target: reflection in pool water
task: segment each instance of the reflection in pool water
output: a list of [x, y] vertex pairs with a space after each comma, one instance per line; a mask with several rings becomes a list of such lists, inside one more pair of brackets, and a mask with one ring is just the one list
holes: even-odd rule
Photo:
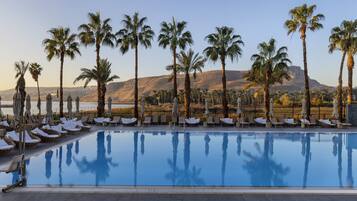
[[[119, 132], [106, 132], [102, 131], [45, 152], [26, 161], [27, 167], [28, 185], [89, 185], [93, 186], [114, 185], [140, 186], [145, 185], [176, 186], [242, 186], [265, 187], [336, 187], [341, 188], [354, 187], [354, 181], [353, 166], [356, 166], [353, 153], [357, 148], [357, 134], [332, 133], [327, 134], [317, 133], [285, 133], [199, 132], [183, 133], [158, 131], [154, 132], [123, 131]], [[8, 184], [17, 181], [18, 173], [7, 174], [0, 174], [0, 185]]]

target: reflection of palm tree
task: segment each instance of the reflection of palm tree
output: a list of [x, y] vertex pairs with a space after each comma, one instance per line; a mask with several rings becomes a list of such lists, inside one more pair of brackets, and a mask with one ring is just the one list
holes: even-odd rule
[[172, 139], [173, 155], [172, 160], [168, 159], [168, 163], [172, 169], [172, 172], [167, 174], [166, 177], [166, 178], [170, 178], [168, 179], [172, 180], [172, 185], [174, 186], [176, 185], [176, 181], [177, 161], [177, 153], [179, 140], [177, 131], [176, 133], [175, 131], [173, 134], [172, 132]]
[[107, 153], [108, 155], [111, 154], [111, 135], [109, 135], [111, 134], [107, 135], [106, 139], [107, 141]]
[[227, 156], [228, 140], [228, 134], [226, 133], [224, 133], [223, 136], [222, 149], [223, 153], [222, 158], [221, 175], [221, 185], [224, 186], [225, 180], [225, 176], [226, 164]]
[[347, 161], [348, 162], [347, 167], [347, 184], [349, 187], [353, 187], [353, 183], [354, 183], [353, 179], [352, 166], [352, 148], [350, 147], [348, 147], [347, 152], [348, 156]]
[[251, 182], [253, 186], [284, 186], [286, 185], [283, 180], [283, 177], [287, 175], [290, 171], [289, 167], [284, 167], [281, 163], [279, 164], [273, 160], [269, 154], [271, 148], [272, 142], [268, 142], [273, 140], [272, 135], [268, 133], [265, 135], [264, 146], [264, 151], [262, 152], [260, 147], [258, 143], [255, 144], [257, 151], [259, 155], [254, 155], [248, 152], [243, 151], [244, 155], [249, 159], [245, 161], [243, 168], [250, 174], [251, 178]]
[[312, 134], [308, 133], [303, 137], [305, 145], [304, 144], [305, 150], [305, 161], [304, 170], [303, 183], [303, 187], [305, 188], [307, 183], [307, 179], [308, 173], [309, 163], [311, 159], [310, 142], [310, 135]]
[[338, 134], [338, 136], [334, 136], [332, 139], [333, 143], [333, 155], [338, 157], [338, 171], [339, 183], [340, 187], [343, 187], [342, 180], [342, 134]]
[[78, 154], [79, 152], [79, 140], [76, 140], [75, 145], [75, 153]]
[[241, 153], [241, 146], [242, 138], [241, 134], [238, 134], [236, 141], [237, 143], [237, 153], [239, 157]]
[[138, 141], [138, 132], [136, 132], [138, 131], [134, 132], [134, 150], [133, 154], [134, 170], [134, 186], [136, 186], [137, 182], [137, 157]]
[[209, 133], [207, 133], [204, 138], [205, 144], [205, 155], [208, 156], [209, 152], [209, 146], [210, 138], [208, 134]]
[[59, 163], [58, 167], [59, 173], [59, 185], [61, 186], [63, 185], [62, 180], [62, 146], [60, 146], [59, 151]]
[[67, 144], [66, 148], [67, 146], [66, 164], [68, 166], [70, 166], [72, 162], [72, 153], [73, 143], [69, 143], [71, 144]]
[[[170, 179], [173, 181], [173, 185], [188, 186], [198, 185], [196, 186], [204, 185], [204, 182], [202, 178], [199, 178], [200, 172], [201, 174], [201, 169], [194, 166], [190, 169], [190, 133], [185, 133], [184, 136], [184, 168], [182, 169], [177, 168], [176, 165], [177, 155], [178, 135], [179, 134], [175, 133], [173, 138], [174, 154], [174, 161], [168, 160], [168, 163], [173, 171], [166, 174], [166, 178]], [[177, 178], [177, 182], [176, 184], [176, 180]]]
[[51, 161], [53, 153], [53, 152], [54, 151], [50, 150], [46, 152], [45, 155], [45, 172], [46, 178], [50, 178], [51, 176]]
[[144, 143], [145, 139], [145, 135], [143, 133], [140, 137], [141, 147], [141, 154], [143, 155], [145, 151]]
[[104, 132], [98, 132], [97, 137], [97, 154], [96, 158], [92, 161], [88, 161], [85, 156], [81, 159], [83, 160], [78, 160], [74, 159], [81, 173], [85, 173], [89, 172], [95, 175], [95, 183], [96, 187], [98, 185], [100, 181], [105, 181], [108, 176], [109, 178], [109, 173], [110, 169], [109, 165], [113, 167], [117, 166], [118, 165], [112, 162], [112, 158], [107, 158], [105, 155], [106, 151], [104, 143]]

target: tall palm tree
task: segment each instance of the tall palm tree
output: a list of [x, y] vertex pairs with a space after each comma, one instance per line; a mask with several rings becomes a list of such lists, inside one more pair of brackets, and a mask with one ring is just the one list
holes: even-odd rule
[[354, 61], [354, 57], [357, 53], [357, 20], [354, 20], [352, 27], [353, 26], [355, 30], [355, 32], [354, 36], [351, 41], [352, 42], [351, 45], [348, 50], [347, 57], [348, 78], [348, 103], [350, 104], [352, 103], [353, 87], [353, 75]]
[[310, 92], [308, 72], [307, 59], [306, 36], [307, 30], [316, 31], [323, 28], [323, 26], [320, 22], [324, 19], [324, 15], [319, 13], [319, 14], [314, 15], [314, 11], [316, 10], [316, 5], [308, 6], [306, 3], [302, 5], [291, 9], [289, 13], [291, 18], [285, 22], [285, 26], [288, 31], [288, 35], [295, 32], [299, 32], [303, 47], [303, 59], [304, 67], [305, 89], [305, 93], [304, 98], [307, 112], [306, 115], [309, 120], [311, 103], [310, 96]]
[[[173, 17], [172, 22], [162, 22], [161, 24], [161, 28], [160, 33], [158, 37], [159, 45], [165, 48], [169, 46], [173, 56], [173, 66], [177, 66], [176, 60], [177, 52], [177, 48], [179, 48], [183, 50], [185, 49], [187, 45], [189, 45], [193, 44], [193, 40], [190, 32], [185, 30], [186, 28], [187, 22], [183, 21], [179, 22], [177, 22]], [[177, 97], [177, 69], [173, 67], [173, 98]]]
[[288, 58], [287, 48], [284, 46], [277, 49], [276, 44], [274, 39], [271, 39], [267, 42], [263, 42], [258, 45], [258, 54], [252, 55], [251, 60], [254, 62], [251, 69], [245, 76], [246, 79], [251, 82], [251, 85], [261, 85], [264, 89], [264, 96], [265, 116], [268, 122], [270, 122], [270, 117], [269, 113], [270, 109], [270, 88], [272, 84], [278, 83], [282, 84], [284, 80], [290, 79], [288, 71], [288, 66], [291, 62]]
[[76, 54], [81, 55], [79, 48], [79, 44], [76, 40], [76, 34], [72, 34], [70, 33], [70, 29], [68, 28], [58, 27], [60, 28], [54, 28], [48, 31], [50, 34], [50, 38], [48, 38], [43, 41], [43, 45], [45, 46], [45, 51], [47, 54], [47, 58], [50, 62], [54, 57], [56, 57], [60, 59], [60, 93], [59, 91], [60, 99], [60, 116], [63, 117], [63, 73], [64, 61], [65, 57], [69, 57], [72, 61], [74, 59]]
[[223, 89], [222, 102], [224, 117], [228, 117], [228, 105], [227, 98], [226, 79], [226, 75], [225, 71], [226, 65], [226, 57], [230, 58], [232, 62], [236, 59], [237, 60], [242, 54], [242, 50], [241, 48], [244, 44], [242, 40], [240, 35], [234, 34], [234, 29], [230, 27], [222, 26], [224, 27], [216, 27], [216, 32], [208, 35], [206, 39], [210, 46], [207, 47], [204, 51], [205, 55], [211, 60], [215, 62], [219, 59], [221, 61], [222, 69], [222, 87]]
[[20, 116], [23, 116], [25, 103], [26, 96], [26, 92], [25, 90], [26, 84], [25, 79], [24, 77], [29, 67], [29, 63], [28, 63], [24, 61], [20, 61], [15, 63], [15, 69], [16, 73], [15, 78], [17, 78], [18, 79], [16, 85], [16, 91], [20, 93], [21, 97], [21, 101]]
[[111, 19], [109, 18], [102, 20], [99, 12], [95, 12], [97, 13], [88, 13], [89, 22], [87, 24], [83, 24], [78, 27], [78, 31], [81, 31], [78, 35], [81, 43], [85, 45], [86, 47], [89, 45], [93, 45], [95, 46], [96, 56], [96, 65], [99, 66], [100, 60], [100, 54], [101, 46], [104, 45], [111, 47], [114, 47], [115, 36], [112, 32], [112, 28], [110, 24], [109, 24]]
[[332, 53], [336, 50], [340, 50], [342, 52], [342, 56], [338, 80], [337, 95], [339, 120], [342, 121], [342, 112], [343, 100], [342, 93], [342, 78], [343, 68], [345, 60], [345, 58], [349, 51], [351, 51], [352, 53], [353, 42], [355, 39], [357, 32], [357, 26], [355, 22], [353, 21], [343, 21], [339, 27], [334, 27], [331, 32], [329, 39], [330, 44], [329, 45], [329, 52]]
[[101, 59], [99, 62], [99, 66], [93, 66], [95, 67], [91, 69], [83, 68], [81, 69], [82, 73], [74, 80], [74, 84], [75, 83], [82, 80], [85, 80], [84, 87], [87, 87], [89, 83], [93, 80], [97, 82], [98, 99], [97, 102], [98, 103], [97, 108], [97, 112], [98, 116], [103, 116], [105, 111], [105, 101], [106, 87], [107, 83], [114, 81], [114, 80], [120, 78], [116, 75], [112, 75], [111, 72], [111, 63], [106, 59]]
[[38, 99], [37, 106], [37, 107], [39, 111], [39, 115], [41, 115], [41, 101], [40, 94], [39, 81], [38, 79], [41, 74], [41, 71], [44, 69], [39, 65], [41, 64], [35, 63], [31, 63], [30, 66], [29, 70], [32, 77], [37, 84]]
[[[191, 88], [190, 73], [194, 74], [192, 75], [195, 80], [197, 76], [197, 72], [202, 72], [202, 69], [204, 66], [206, 59], [201, 56], [197, 53], [195, 54], [193, 50], [189, 49], [187, 53], [183, 51], [180, 52], [177, 56], [178, 61], [177, 68], [178, 72], [181, 72], [185, 74], [185, 84], [184, 89], [185, 87], [184, 96], [185, 115], [188, 119], [190, 117], [190, 113], [191, 93]], [[171, 66], [168, 66], [168, 68], [173, 68], [172, 64]]]
[[146, 24], [147, 18], [145, 17], [140, 18], [138, 13], [134, 13], [132, 17], [128, 15], [125, 15], [122, 21], [124, 28], [120, 30], [117, 34], [117, 45], [119, 45], [122, 53], [125, 54], [128, 50], [130, 48], [135, 50], [135, 77], [134, 98], [134, 115], [137, 119], [138, 117], [138, 60], [138, 45], [142, 45], [146, 48], [151, 47], [151, 42], [154, 36], [154, 32], [149, 25]]

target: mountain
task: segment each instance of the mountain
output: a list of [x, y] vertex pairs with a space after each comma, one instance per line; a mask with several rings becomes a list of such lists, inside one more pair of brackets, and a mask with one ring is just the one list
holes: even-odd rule
[[[130, 102], [133, 100], [134, 92], [134, 79], [121, 82], [114, 82], [107, 85], [107, 96], [111, 96], [113, 98], [113, 102]], [[168, 81], [169, 75], [162, 75], [160, 76], [156, 76], [139, 78], [139, 96], [143, 94], [148, 95], [154, 91], [165, 90], [170, 90], [172, 87], [172, 83]], [[214, 70], [212, 71], [207, 71], [199, 74], [196, 80], [192, 80], [192, 88], [197, 88], [213, 90], [219, 90], [222, 88], [221, 83], [221, 70]], [[304, 90], [304, 72], [300, 67], [292, 66], [289, 69], [292, 79], [285, 81], [282, 85], [278, 84], [273, 86], [273, 90], [288, 91], [290, 92]], [[68, 95], [79, 96], [82, 101], [97, 101], [96, 86], [92, 86], [87, 88], [80, 87], [64, 88], [64, 96], [67, 97]], [[227, 89], [240, 89], [246, 86], [247, 82], [243, 79], [243, 75], [248, 71], [241, 71], [230, 70], [226, 71], [227, 83]], [[315, 80], [310, 78], [310, 88], [313, 90], [317, 90], [324, 89], [333, 90], [333, 88], [322, 84]], [[46, 94], [50, 93], [55, 96], [57, 88], [53, 87], [41, 87], [41, 99], [45, 99]], [[0, 91], [0, 95], [3, 100], [12, 100], [14, 89], [9, 90]], [[37, 89], [34, 87], [30, 87], [26, 89], [31, 96], [34, 101], [37, 96]], [[178, 75], [178, 85], [179, 89], [183, 89], [184, 85], [184, 75]]]

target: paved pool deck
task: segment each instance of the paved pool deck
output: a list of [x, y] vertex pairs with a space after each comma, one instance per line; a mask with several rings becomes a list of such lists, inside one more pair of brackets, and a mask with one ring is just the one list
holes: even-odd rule
[[[186, 201], [206, 200], [210, 201], [217, 200], [228, 201], [232, 200], [253, 201], [270, 201], [274, 200], [281, 201], [300, 200], [305, 201], [342, 201], [357, 200], [357, 190], [312, 190], [314, 191], [300, 189], [296, 190], [278, 189], [274, 190], [252, 189], [224, 188], [220, 189], [214, 188], [172, 188], [150, 188], [146, 187], [138, 188], [101, 188], [79, 187], [63, 187], [59, 188], [55, 187], [27, 187], [25, 188], [18, 188], [9, 193], [0, 193], [0, 201], [60, 201], [64, 200], [77, 201], [97, 201], [115, 200], [146, 201]], [[34, 148], [26, 150], [26, 157], [40, 154], [44, 151], [67, 143], [102, 130], [114, 131], [119, 130], [153, 131], [157, 130], [170, 131], [208, 131], [212, 132], [217, 131], [224, 131], [231, 132], [235, 131], [252, 132], [322, 132], [326, 133], [331, 132], [340, 132], [344, 133], [353, 132], [357, 133], [357, 127], [347, 129], [325, 128], [275, 128], [253, 127], [246, 128], [226, 127], [179, 127], [159, 126], [129, 127], [117, 126], [113, 127], [93, 126], [90, 132], [83, 132], [73, 135], [68, 135], [53, 143], [42, 143]], [[17, 152], [15, 149], [9, 156], [0, 156], [0, 166], [6, 165]]]

